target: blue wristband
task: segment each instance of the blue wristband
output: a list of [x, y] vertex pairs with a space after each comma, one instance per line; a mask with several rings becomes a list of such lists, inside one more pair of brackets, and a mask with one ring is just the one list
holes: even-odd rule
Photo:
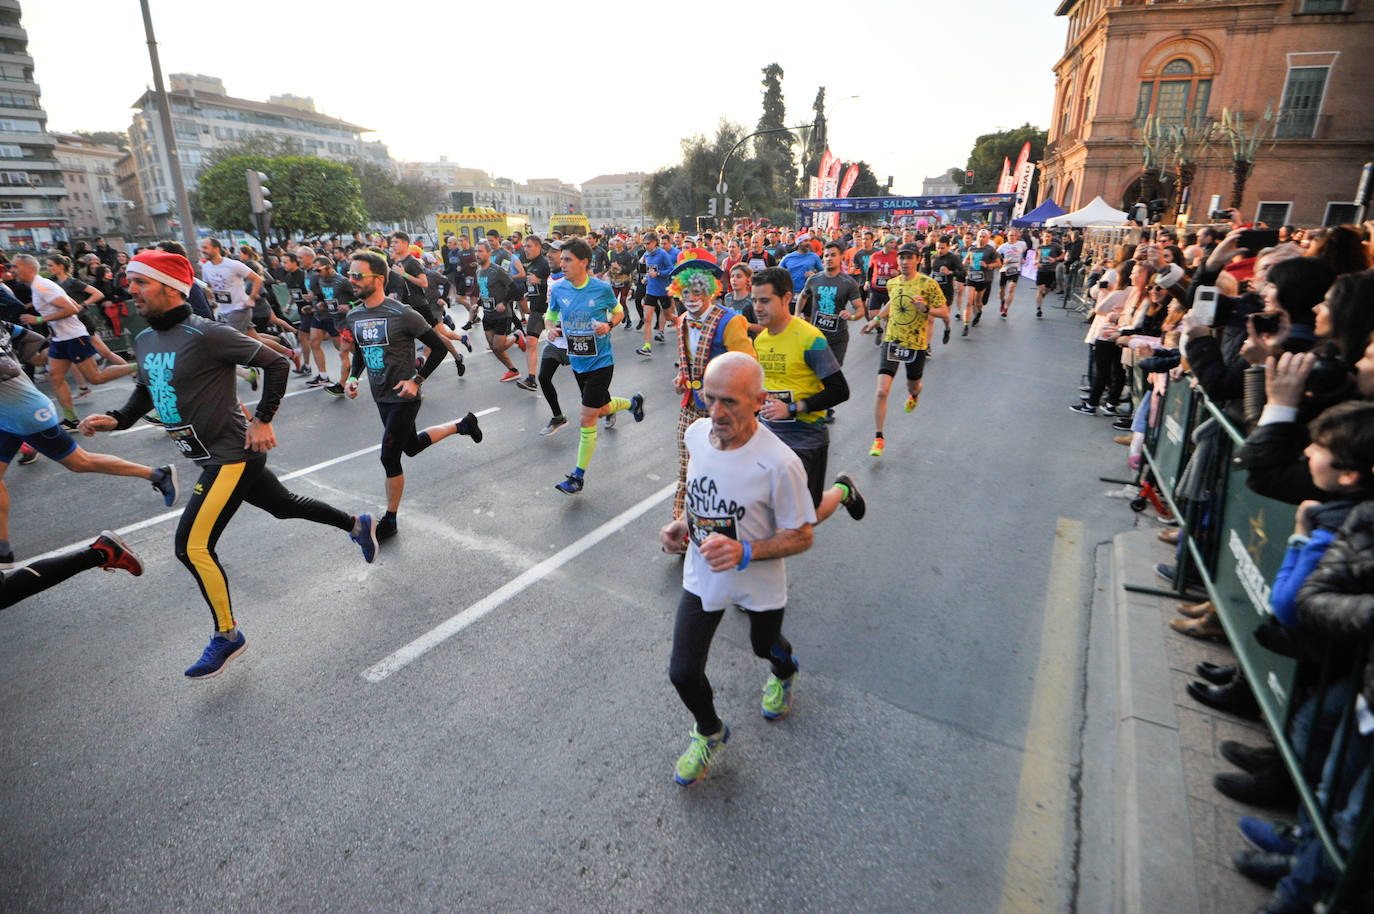
[[750, 543], [746, 541], [742, 543], [743, 552], [742, 557], [736, 569], [741, 571], [747, 568], [750, 563], [752, 556], [752, 548]]

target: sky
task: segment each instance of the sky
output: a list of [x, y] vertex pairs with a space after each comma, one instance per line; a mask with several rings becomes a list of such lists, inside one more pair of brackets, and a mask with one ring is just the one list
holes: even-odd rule
[[[983, 0], [965, 5], [933, 0], [869, 0], [860, 7], [804, 0], [734, 16], [732, 3], [692, 4], [690, 16], [664, 7], [646, 22], [642, 6], [620, 0], [599, 4], [529, 0], [517, 6], [489, 3], [490, 17], [471, 14], [472, 3], [383, 5], [346, 0], [320, 5], [246, 0], [218, 5], [172, 0], [149, 0], [164, 74], [193, 72], [220, 77], [231, 96], [263, 101], [275, 93], [313, 97], [317, 110], [375, 130], [396, 160], [452, 162], [521, 181], [548, 176], [579, 184], [599, 174], [654, 170], [678, 162], [682, 137], [713, 133], [722, 117], [753, 127], [762, 113], [762, 67], [781, 64], [788, 124], [810, 123], [817, 87], [826, 86], [830, 147], [843, 161], [866, 160], [882, 183], [891, 174], [896, 193], [919, 193], [922, 179], [964, 165], [977, 135], [1028, 123], [1047, 128], [1053, 104], [1053, 66], [1063, 51], [1068, 19], [1052, 15], [1058, 0]], [[24, 0], [23, 18], [50, 131], [128, 129], [132, 104], [152, 81], [138, 0]]]

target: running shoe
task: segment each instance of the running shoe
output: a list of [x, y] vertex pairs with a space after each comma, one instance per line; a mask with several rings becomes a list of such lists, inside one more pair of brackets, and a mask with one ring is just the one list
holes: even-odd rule
[[300, 376], [310, 375], [312, 371], [311, 365], [300, 363], [292, 370], [292, 374]]
[[153, 410], [142, 416], [143, 420], [153, 425], [159, 426], [163, 426], [164, 424], [155, 410]]
[[943, 333], [942, 344], [949, 344], [951, 337], [951, 326], [945, 326]]
[[866, 502], [850, 474], [841, 474], [836, 477], [835, 482], [845, 487], [849, 491], [849, 496], [842, 504], [853, 520], [860, 520], [866, 515]]
[[326, 393], [338, 397], [344, 396], [346, 392], [344, 386], [340, 383], [337, 382], [328, 387], [324, 388]]
[[455, 365], [458, 377], [463, 377], [466, 372], [465, 360], [461, 354], [455, 353]]
[[306, 386], [312, 388], [330, 385], [332, 383], [328, 376], [321, 374], [317, 374], [315, 377], [306, 382]]
[[654, 341], [661, 342], [665, 342], [666, 338], [663, 331], [659, 331], [654, 333], [653, 337]]
[[359, 532], [349, 534], [351, 540], [355, 542], [361, 548], [365, 562], [370, 564], [375, 561], [378, 545], [378, 541], [376, 525], [371, 514], [362, 514], [357, 517]]
[[969, 335], [970, 326], [968, 323], [964, 323], [961, 336], [966, 337]]
[[869, 453], [870, 456], [881, 457], [884, 451], [884, 438], [875, 438]]
[[472, 329], [473, 325], [473, 321], [470, 319], [464, 323], [461, 328], [464, 332]]
[[480, 427], [477, 416], [473, 412], [468, 412], [457, 424], [457, 433], [461, 435], [465, 435], [471, 438], [474, 443], [480, 443], [483, 439], [483, 433]]
[[516, 343], [520, 350], [523, 352], [527, 351], [528, 345], [526, 335], [523, 331], [517, 329], [514, 333]]
[[643, 394], [637, 392], [631, 398], [630, 412], [636, 422], [642, 422], [644, 417], [644, 403], [645, 399]]
[[565, 494], [570, 495], [576, 494], [582, 490], [584, 486], [584, 478], [572, 474], [568, 474], [563, 482], [556, 484], [555, 488]]
[[636, 323], [634, 329], [639, 330], [643, 329], [644, 321], [641, 317]]
[[982, 313], [982, 309], [980, 308], [975, 311], [975, 314], [972, 321], [972, 326], [977, 326], [981, 320]]
[[71, 419], [63, 418], [60, 422], [61, 427], [70, 431], [74, 431], [78, 429], [79, 422]]
[[540, 437], [547, 437], [556, 433], [568, 424], [568, 420], [563, 416], [553, 416], [546, 425], [540, 432]]
[[515, 383], [518, 388], [529, 391], [535, 391], [539, 388], [537, 382], [533, 375], [527, 375]]
[[6, 571], [12, 569], [14, 565], [14, 556], [12, 552], [8, 552], [6, 553], [0, 553], [0, 570], [4, 570]]
[[456, 331], [456, 326], [452, 318], [449, 314], [445, 313], [442, 318], [442, 321], [447, 328], [452, 331]]
[[17, 462], [21, 465], [27, 465], [32, 463], [37, 459], [38, 453], [35, 449], [26, 443], [21, 443], [21, 452]]
[[617, 413], [612, 412], [607, 414], [605, 418], [604, 427], [607, 429], [611, 429], [615, 427], [617, 418]]
[[227, 662], [240, 655], [246, 648], [246, 637], [240, 632], [236, 632], [234, 639], [227, 639], [217, 635], [212, 637], [200, 659], [185, 671], [185, 677], [193, 679], [207, 679], [219, 674]]
[[1089, 416], [1093, 416], [1097, 415], [1097, 408], [1085, 401], [1069, 407], [1070, 411], [1082, 415]]
[[676, 764], [674, 778], [679, 785], [686, 787], [694, 786], [706, 777], [713, 762], [728, 741], [730, 734], [729, 726], [723, 723], [720, 733], [709, 737], [701, 734], [695, 724], [690, 733], [691, 742], [685, 753], [681, 756]]
[[[790, 712], [792, 704], [795, 684], [799, 674], [799, 668], [784, 681], [770, 673], [764, 685], [761, 706], [764, 718], [770, 722], [780, 720]], [[792, 657], [793, 663], [796, 664], [796, 658]]]
[[257, 368], [247, 368], [247, 378], [251, 391], [256, 392], [259, 387], [259, 378]]
[[170, 507], [176, 503], [179, 494], [177, 468], [173, 465], [164, 465], [154, 469], [153, 476], [150, 481], [153, 487], [163, 495], [165, 506]]
[[1037, 307], [1036, 316], [1037, 318], [1041, 318], [1043, 317], [1043, 313], [1041, 309]]
[[635, 350], [636, 354], [645, 357], [651, 357], [651, 350], [649, 346], [643, 346]]
[[378, 542], [386, 540], [396, 536], [398, 531], [396, 520], [389, 520], [384, 517], [380, 520], [375, 522], [375, 535]]
[[92, 392], [90, 388], [86, 386], [82, 386], [78, 388], [78, 394], [72, 399], [78, 400], [83, 399], [91, 395]]
[[521, 373], [512, 368], [503, 374], [500, 379], [501, 382], [513, 381], [521, 377]]
[[137, 577], [143, 573], [143, 564], [125, 541], [112, 531], [105, 530], [101, 533], [90, 547], [101, 553], [103, 560], [100, 567], [108, 571], [123, 570]]
[[465, 347], [470, 354], [473, 350], [473, 347], [470, 341], [468, 333], [465, 333], [461, 335], [460, 341]]
[[918, 404], [919, 397], [915, 395], [909, 395], [904, 406], [904, 410], [909, 413], [915, 410]]

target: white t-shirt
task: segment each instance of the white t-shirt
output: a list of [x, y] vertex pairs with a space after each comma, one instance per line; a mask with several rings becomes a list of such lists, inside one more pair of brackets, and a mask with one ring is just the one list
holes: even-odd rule
[[53, 281], [36, 275], [31, 283], [33, 306], [52, 330], [52, 339], [60, 341], [84, 337], [89, 335], [85, 327], [75, 315], [50, 320], [51, 316], [60, 310], [59, 299], [70, 298], [60, 285]]
[[998, 254], [1004, 260], [1003, 272], [1010, 273], [1016, 273], [1020, 271], [1025, 251], [1027, 247], [1025, 243], [1021, 241], [1003, 243], [997, 250]]
[[689, 543], [683, 571], [683, 587], [700, 598], [705, 611], [720, 611], [733, 604], [754, 612], [784, 608], [788, 600], [784, 559], [754, 560], [743, 570], [712, 572], [697, 546], [713, 532], [744, 542], [754, 542], [770, 538], [782, 530], [817, 522], [802, 461], [771, 430], [760, 424], [752, 438], [740, 448], [722, 451], [709, 442], [711, 421], [703, 417], [692, 424], [683, 437], [689, 453], [685, 504], [689, 530]]
[[252, 303], [247, 295], [246, 284], [257, 274], [246, 264], [226, 257], [217, 265], [207, 260], [201, 261], [202, 277], [211, 290], [210, 297], [219, 314], [228, 313], [251, 307]]

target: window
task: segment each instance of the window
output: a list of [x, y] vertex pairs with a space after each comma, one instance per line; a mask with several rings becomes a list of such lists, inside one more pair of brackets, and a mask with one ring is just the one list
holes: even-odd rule
[[1288, 223], [1292, 202], [1282, 202], [1260, 201], [1257, 208], [1255, 219], [1256, 223], [1263, 223], [1268, 226], [1275, 227]]
[[1322, 224], [1325, 227], [1353, 224], [1358, 214], [1358, 207], [1355, 203], [1339, 202], [1328, 202]]
[[0, 158], [8, 158], [19, 159], [24, 157], [22, 148], [16, 145], [0, 144]]
[[1163, 64], [1152, 78], [1147, 77], [1140, 85], [1135, 118], [1138, 127], [1151, 114], [1165, 120], [1178, 122], [1204, 118], [1210, 98], [1211, 79], [1208, 72], [1201, 72], [1190, 59], [1183, 57], [1174, 57]]
[[1275, 132], [1276, 138], [1311, 138], [1314, 133], [1330, 68], [1325, 66], [1312, 67], [1295, 67], [1289, 69]]
[[39, 122], [30, 120], [8, 119], [0, 119], [0, 132], [9, 133], [41, 133], [41, 128]]
[[25, 203], [21, 200], [0, 200], [0, 212], [22, 212], [25, 208]]
[[1305, 14], [1322, 13], [1337, 13], [1345, 11], [1345, 0], [1302, 0], [1300, 12]]

